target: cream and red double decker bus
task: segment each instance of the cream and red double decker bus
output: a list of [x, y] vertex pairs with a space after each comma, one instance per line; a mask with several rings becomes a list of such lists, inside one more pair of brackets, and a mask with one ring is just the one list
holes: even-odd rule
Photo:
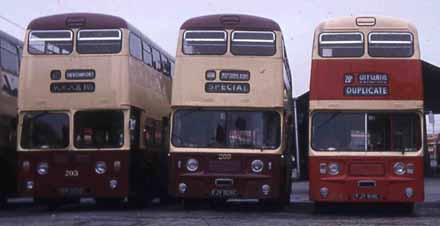
[[176, 60], [176, 70], [172, 87], [172, 125], [169, 166], [170, 170], [169, 192], [176, 197], [186, 199], [210, 199], [225, 200], [229, 198], [255, 198], [269, 201], [288, 202], [290, 191], [290, 171], [289, 134], [287, 123], [292, 120], [290, 113], [291, 95], [290, 72], [286, 56], [283, 38], [279, 25], [270, 19], [245, 15], [209, 15], [189, 19], [180, 27]]
[[310, 143], [309, 156], [310, 196], [317, 204], [335, 202], [371, 202], [398, 203], [407, 210], [412, 210], [415, 202], [424, 201], [423, 161], [424, 139], [423, 89], [422, 72], [417, 32], [413, 25], [399, 19], [383, 17], [344, 17], [323, 22], [316, 29], [314, 38], [310, 88]]
[[19, 86], [20, 94], [18, 102], [19, 117], [18, 128], [18, 188], [21, 194], [33, 196], [36, 200], [46, 200], [51, 204], [62, 199], [86, 197], [95, 197], [98, 201], [105, 200], [119, 201], [126, 197], [132, 197], [140, 202], [147, 200], [162, 179], [158, 175], [166, 157], [168, 142], [167, 127], [170, 110], [171, 76], [173, 69], [174, 59], [140, 32], [121, 18], [107, 15], [83, 13], [75, 13], [43, 17], [33, 20], [28, 26], [25, 38], [25, 49]]
[[0, 205], [6, 201], [7, 196], [15, 192], [16, 188], [14, 183], [15, 179], [16, 157], [15, 153], [16, 145], [17, 104], [18, 83], [20, 59], [21, 56], [23, 43], [17, 39], [2, 31], [0, 31], [0, 85], [1, 89], [0, 94], [0, 179], [4, 182], [0, 187]]

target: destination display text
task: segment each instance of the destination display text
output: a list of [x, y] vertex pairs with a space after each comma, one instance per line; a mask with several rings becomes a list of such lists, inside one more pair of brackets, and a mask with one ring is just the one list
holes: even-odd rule
[[249, 81], [250, 79], [250, 72], [248, 71], [237, 71], [230, 70], [226, 71], [221, 71], [220, 74], [220, 80], [225, 81]]
[[358, 80], [360, 84], [388, 84], [389, 82], [389, 78], [387, 74], [383, 73], [360, 73], [358, 76]]
[[389, 87], [383, 86], [348, 86], [344, 87], [344, 95], [347, 96], [385, 96], [389, 95]]
[[205, 86], [205, 91], [208, 93], [249, 93], [250, 89], [250, 85], [247, 83], [206, 83]]
[[94, 79], [96, 75], [94, 70], [67, 70], [65, 76], [67, 80], [81, 80]]
[[53, 93], [69, 93], [88, 92], [94, 92], [95, 90], [95, 84], [92, 82], [79, 82], [77, 83], [52, 83], [50, 86], [50, 91]]

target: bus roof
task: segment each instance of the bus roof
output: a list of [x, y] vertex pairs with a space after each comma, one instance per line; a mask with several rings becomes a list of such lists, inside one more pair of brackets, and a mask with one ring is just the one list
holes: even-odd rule
[[416, 28], [410, 23], [404, 20], [396, 18], [391, 17], [379, 16], [350, 16], [346, 17], [340, 17], [333, 19], [328, 20], [321, 23], [317, 26], [316, 30], [338, 30], [368, 28], [374, 29], [389, 28], [401, 30], [405, 30], [416, 31]]
[[16, 38], [8, 34], [7, 33], [0, 30], [0, 38], [6, 40], [15, 45], [20, 47], [21, 49], [23, 45], [23, 42]]
[[219, 14], [215, 15], [209, 15], [191, 18], [183, 23], [180, 29], [198, 29], [202, 30], [215, 29], [229, 29], [252, 30], [258, 30], [279, 31], [281, 30], [279, 25], [275, 21], [266, 18], [248, 15], [236, 14]]
[[95, 29], [100, 28], [100, 29], [123, 28], [128, 28], [128, 23], [123, 19], [119, 17], [108, 15], [103, 14], [87, 13], [68, 13], [66, 14], [61, 14], [42, 17], [35, 19], [28, 25], [27, 29], [34, 30], [48, 30], [67, 29], [74, 28]]

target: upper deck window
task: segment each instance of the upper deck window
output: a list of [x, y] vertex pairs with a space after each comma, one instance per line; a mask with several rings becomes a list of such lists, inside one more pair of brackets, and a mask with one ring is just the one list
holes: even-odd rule
[[363, 34], [358, 32], [351, 33], [321, 33], [319, 36], [319, 55], [322, 57], [361, 57], [364, 53], [364, 43]]
[[191, 55], [221, 55], [226, 53], [227, 47], [227, 35], [226, 31], [193, 31], [189, 30], [184, 32], [183, 37], [183, 53]]
[[129, 47], [130, 55], [134, 57], [139, 60], [142, 60], [142, 53], [143, 55], [142, 48], [142, 40], [138, 36], [133, 33], [130, 33], [129, 38]]
[[78, 53], [85, 54], [108, 54], [117, 53], [121, 51], [122, 43], [122, 32], [118, 29], [101, 29], [95, 30], [89, 29], [91, 30], [82, 30], [78, 31], [77, 38], [77, 49]]
[[388, 113], [384, 112], [380, 113], [344, 112], [318, 112], [313, 114], [312, 123], [312, 146], [315, 150], [322, 151], [416, 151], [420, 149], [421, 145], [421, 133], [420, 116], [416, 113]]
[[69, 116], [65, 113], [32, 112], [25, 114], [23, 118], [23, 124], [21, 138], [21, 147], [26, 148], [48, 149], [59, 148], [66, 148], [69, 143]]
[[69, 30], [46, 30], [44, 31], [41, 30], [37, 31], [31, 31], [29, 35], [28, 50], [30, 54], [36, 54], [57, 55], [66, 55], [71, 53], [73, 49], [73, 32]]
[[406, 32], [397, 32], [393, 33], [387, 32], [371, 32], [368, 36], [368, 51], [370, 56], [377, 57], [410, 57], [414, 54], [413, 34]]
[[5, 70], [15, 75], [18, 75], [19, 67], [19, 57], [18, 48], [10, 43], [4, 40], [0, 40], [0, 59], [1, 67]]
[[231, 50], [232, 54], [237, 55], [260, 56], [271, 56], [275, 54], [276, 50], [276, 37], [274, 32], [260, 31], [233, 31], [232, 34]]

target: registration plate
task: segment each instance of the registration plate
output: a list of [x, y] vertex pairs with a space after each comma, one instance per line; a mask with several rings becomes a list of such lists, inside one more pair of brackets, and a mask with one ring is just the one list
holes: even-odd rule
[[63, 196], [70, 197], [76, 197], [81, 195], [82, 193], [82, 188], [62, 188], [58, 190], [60, 191], [60, 192]]
[[224, 189], [212, 189], [210, 193], [211, 197], [224, 198], [233, 198], [238, 196], [238, 192], [236, 190]]
[[357, 193], [353, 195], [353, 199], [358, 200], [379, 200], [380, 198], [381, 197], [377, 194], [365, 193]]

